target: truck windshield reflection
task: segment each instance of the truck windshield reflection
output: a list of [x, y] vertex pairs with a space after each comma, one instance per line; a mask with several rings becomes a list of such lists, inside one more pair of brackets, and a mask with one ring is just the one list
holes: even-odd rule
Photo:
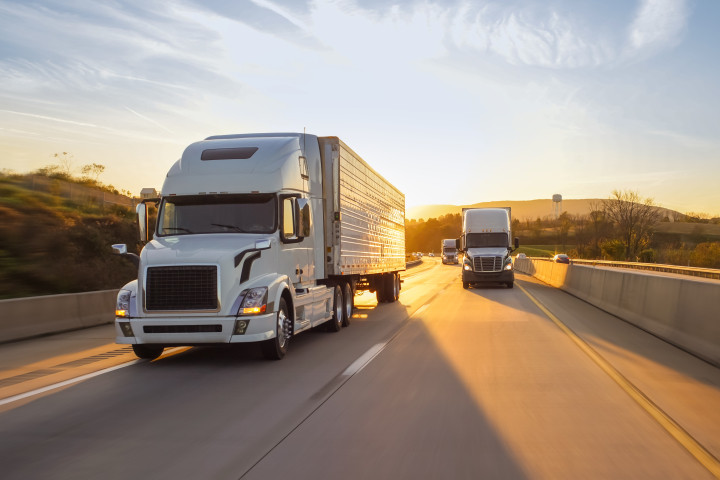
[[165, 197], [162, 201], [158, 215], [158, 227], [157, 231], [159, 236], [194, 234], [223, 233], [248, 233], [267, 234], [276, 231], [277, 204], [276, 195], [220, 194], [218, 195], [194, 195]]

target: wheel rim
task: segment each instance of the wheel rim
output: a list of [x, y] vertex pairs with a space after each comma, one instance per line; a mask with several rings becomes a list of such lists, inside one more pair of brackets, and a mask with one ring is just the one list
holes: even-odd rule
[[284, 349], [286, 345], [290, 335], [290, 320], [285, 311], [281, 309], [278, 313], [277, 329], [278, 341], [280, 347]]

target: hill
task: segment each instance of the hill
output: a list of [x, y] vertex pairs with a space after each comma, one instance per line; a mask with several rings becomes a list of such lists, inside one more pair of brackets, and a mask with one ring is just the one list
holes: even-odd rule
[[[514, 201], [503, 201], [483, 202], [470, 205], [457, 206], [453, 205], [426, 205], [407, 208], [406, 213], [406, 219], [422, 219], [437, 218], [443, 215], [461, 213], [463, 208], [489, 208], [512, 207], [512, 217], [519, 220], [543, 218], [553, 215], [553, 203], [551, 199], [536, 199], [538, 200]], [[599, 206], [604, 199], [563, 199], [560, 212], [566, 212], [571, 215], [586, 215], [590, 212], [592, 203]], [[661, 207], [657, 207], [662, 211], [662, 215], [673, 218], [680, 213]]]

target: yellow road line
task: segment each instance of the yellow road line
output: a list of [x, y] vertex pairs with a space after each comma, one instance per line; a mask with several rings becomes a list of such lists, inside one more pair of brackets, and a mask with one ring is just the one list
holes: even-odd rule
[[720, 480], [720, 461], [696, 440], [684, 429], [615, 368], [590, 346], [554, 315], [522, 286], [516, 283], [519, 288], [532, 300], [545, 315], [549, 318], [587, 355], [627, 393], [641, 407], [712, 474]]

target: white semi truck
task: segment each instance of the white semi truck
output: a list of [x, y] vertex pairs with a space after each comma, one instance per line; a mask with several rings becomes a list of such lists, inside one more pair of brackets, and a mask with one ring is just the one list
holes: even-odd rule
[[514, 249], [511, 240], [511, 210], [509, 206], [505, 208], [473, 208], [463, 209], [462, 233], [457, 246], [464, 254], [462, 273], [462, 280], [463, 288], [468, 289], [472, 284], [501, 283], [512, 289], [514, 283], [514, 276], [512, 260], [509, 254], [519, 247], [519, 238], [514, 238]]
[[441, 241], [442, 263], [445, 264], [458, 264], [458, 252], [455, 239], [444, 239]]
[[296, 133], [270, 133], [214, 136], [190, 145], [168, 172], [159, 198], [156, 224], [152, 240], [148, 242], [148, 200], [137, 207], [141, 243], [146, 243], [139, 256], [128, 253], [126, 244], [113, 245], [114, 252], [131, 257], [138, 263], [138, 278], [124, 286], [118, 293], [116, 311], [116, 342], [131, 345], [139, 358], [158, 358], [165, 347], [254, 342], [261, 342], [265, 357], [278, 360], [285, 355], [289, 340], [300, 332], [323, 324], [332, 332], [350, 324], [356, 290], [375, 291], [379, 302], [397, 301], [401, 285], [399, 272], [405, 269], [404, 195], [375, 171], [338, 138]]

